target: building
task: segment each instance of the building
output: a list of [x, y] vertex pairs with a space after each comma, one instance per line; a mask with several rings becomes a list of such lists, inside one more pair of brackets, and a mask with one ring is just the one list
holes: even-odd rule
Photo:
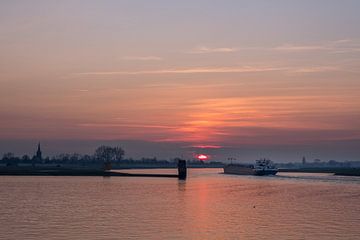
[[34, 156], [36, 160], [41, 161], [42, 159], [42, 153], [40, 143], [38, 143], [38, 146], [35, 156]]
[[305, 165], [306, 165], [306, 160], [305, 155], [302, 159], [302, 164]]

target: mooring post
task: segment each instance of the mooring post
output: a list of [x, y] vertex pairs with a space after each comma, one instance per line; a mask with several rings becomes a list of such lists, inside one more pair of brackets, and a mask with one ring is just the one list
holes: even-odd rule
[[106, 160], [108, 161], [105, 161], [103, 167], [104, 171], [108, 171], [111, 170], [112, 166], [110, 161]]
[[185, 180], [187, 176], [187, 173], [186, 160], [183, 160], [179, 159], [178, 162], [178, 178], [181, 180]]

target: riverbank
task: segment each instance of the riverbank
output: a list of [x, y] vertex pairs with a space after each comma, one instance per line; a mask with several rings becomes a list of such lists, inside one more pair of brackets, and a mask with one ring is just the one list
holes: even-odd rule
[[47, 167], [49, 168], [23, 167], [0, 167], [0, 175], [19, 176], [92, 176], [115, 177], [162, 177], [173, 178], [177, 178], [180, 176], [177, 174], [154, 174], [132, 173], [127, 173], [115, 171], [106, 171], [102, 169], [80, 168], [63, 168], [57, 167], [53, 168]]
[[334, 175], [349, 176], [360, 176], [360, 168], [300, 168], [296, 169], [279, 169], [279, 172], [293, 172], [312, 173], [333, 173]]
[[[147, 174], [133, 174], [121, 172], [118, 171], [124, 170], [125, 171], [129, 169], [170, 169], [177, 168], [174, 166], [172, 167], [168, 166], [164, 167], [158, 166], [154, 166], [128, 165], [121, 168], [119, 166], [112, 169], [115, 171], [105, 171], [100, 167], [81, 167], [77, 166], [69, 167], [71, 166], [66, 167], [48, 166], [25, 167], [14, 166], [8, 167], [4, 166], [0, 166], [0, 175], [35, 176], [143, 176], [147, 177]], [[313, 173], [330, 173], [335, 175], [348, 176], [360, 176], [360, 168], [293, 168], [287, 169], [279, 169], [279, 172], [290, 172]], [[190, 168], [209, 168], [209, 166], [204, 166], [199, 165], [195, 166], [187, 166]], [[178, 177], [177, 174], [166, 175], [166, 173], [164, 177]], [[154, 176], [163, 177], [163, 174], [159, 174]], [[215, 166], [211, 166], [210, 168], [215, 168]], [[222, 168], [222, 166], [218, 166], [218, 168]]]

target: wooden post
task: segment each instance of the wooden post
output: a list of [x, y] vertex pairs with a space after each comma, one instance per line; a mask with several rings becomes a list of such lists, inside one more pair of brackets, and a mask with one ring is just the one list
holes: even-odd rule
[[111, 170], [112, 166], [110, 161], [105, 161], [103, 166], [104, 170], [104, 171], [108, 171]]
[[185, 180], [187, 176], [187, 172], [186, 161], [184, 160], [180, 160], [179, 158], [178, 163], [178, 176], [179, 180]]

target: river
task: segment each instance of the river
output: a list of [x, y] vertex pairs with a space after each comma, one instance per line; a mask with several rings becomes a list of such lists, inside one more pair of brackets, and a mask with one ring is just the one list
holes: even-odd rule
[[[320, 174], [281, 173], [277, 176], [270, 177], [240, 176], [219, 174], [222, 169], [189, 169], [188, 179], [185, 181], [169, 178], [94, 177], [0, 176], [0, 239], [151, 239], [360, 239], [360, 177], [344, 177]], [[153, 170], [131, 170], [137, 172], [175, 173], [173, 169], [155, 169]]]

